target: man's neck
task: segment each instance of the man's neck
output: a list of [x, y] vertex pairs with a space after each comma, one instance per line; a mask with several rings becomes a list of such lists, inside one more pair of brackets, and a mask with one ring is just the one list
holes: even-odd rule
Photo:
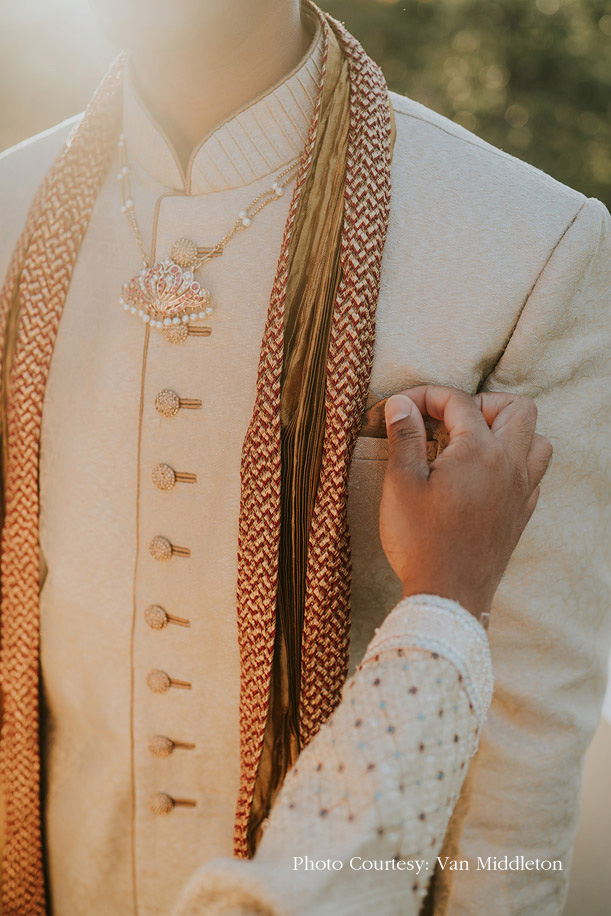
[[302, 59], [312, 38], [301, 18], [299, 0], [226, 0], [216, 6], [208, 23], [195, 23], [200, 27], [166, 48], [135, 46], [131, 53], [131, 74], [144, 102], [165, 132], [184, 169], [195, 146], [216, 127], [234, 113], [282, 80]]

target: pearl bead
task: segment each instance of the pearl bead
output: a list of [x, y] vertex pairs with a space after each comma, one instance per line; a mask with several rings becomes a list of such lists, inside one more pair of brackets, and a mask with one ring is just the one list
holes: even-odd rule
[[171, 324], [171, 320], [170, 318], [166, 318], [163, 320], [163, 324], [166, 326], [170, 326]]
[[172, 324], [174, 325], [178, 325], [182, 322], [181, 321], [179, 317], [174, 317], [172, 320]]
[[129, 209], [133, 208], [133, 203], [131, 199], [128, 199], [125, 204], [125, 206], [128, 210]]
[[206, 311], [206, 314], [210, 314], [213, 313], [214, 310], [212, 306], [208, 306], [205, 311]]
[[246, 228], [250, 226], [251, 224], [251, 219], [247, 217], [244, 217], [242, 220], [242, 225]]
[[281, 197], [283, 195], [284, 191], [284, 190], [281, 186], [277, 186], [274, 190], [277, 197]]
[[190, 319], [190, 316], [185, 314], [185, 315], [182, 316], [182, 322], [184, 323], [188, 323]]
[[240, 212], [238, 215], [238, 216], [240, 220], [244, 220], [246, 217], [246, 212], [244, 211], [240, 211]]
[[143, 310], [141, 309], [138, 310], [138, 314], [141, 318], [145, 314]]
[[135, 306], [132, 306], [130, 310], [131, 314], [136, 314], [137, 310]]
[[142, 317], [142, 320], [146, 323], [150, 322], [150, 317], [149, 315], [145, 313]]
[[189, 320], [192, 321], [196, 321], [198, 316], [197, 315], [196, 313], [191, 313], [193, 314], [189, 315]]
[[205, 311], [200, 311], [198, 316], [200, 319], [204, 319], [206, 314]]

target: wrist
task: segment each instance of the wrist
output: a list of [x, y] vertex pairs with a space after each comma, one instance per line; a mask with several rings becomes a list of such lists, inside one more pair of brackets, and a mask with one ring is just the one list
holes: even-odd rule
[[455, 601], [467, 611], [487, 630], [490, 613], [490, 601], [465, 589], [448, 587], [442, 585], [422, 587], [416, 587], [412, 584], [404, 584], [402, 592], [402, 600], [417, 595], [431, 595]]

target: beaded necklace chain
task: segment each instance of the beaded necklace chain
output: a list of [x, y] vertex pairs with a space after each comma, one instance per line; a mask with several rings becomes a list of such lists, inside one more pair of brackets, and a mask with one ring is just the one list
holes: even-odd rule
[[283, 195], [285, 189], [295, 176], [299, 166], [299, 157], [279, 173], [270, 188], [262, 192], [241, 212], [227, 233], [213, 247], [202, 247], [187, 238], [179, 238], [172, 246], [169, 257], [152, 264], [142, 238], [136, 217], [132, 198], [125, 136], [121, 133], [118, 143], [120, 169], [117, 178], [120, 186], [121, 208], [142, 254], [143, 266], [141, 272], [122, 287], [121, 306], [153, 328], [160, 329], [170, 341], [179, 342], [185, 339], [191, 324], [208, 318], [214, 310], [211, 304], [211, 294], [194, 277], [194, 272], [213, 258], [221, 256], [226, 246], [237, 233], [248, 228], [256, 216], [269, 204]]

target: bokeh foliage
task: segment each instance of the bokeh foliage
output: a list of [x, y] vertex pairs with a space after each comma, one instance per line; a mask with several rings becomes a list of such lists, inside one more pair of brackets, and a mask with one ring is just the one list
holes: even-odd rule
[[611, 207], [611, 7], [608, 0], [322, 0], [321, 5], [356, 34], [370, 55], [381, 64], [390, 87], [444, 114], [498, 147], [533, 164], [589, 196], [597, 197]]

